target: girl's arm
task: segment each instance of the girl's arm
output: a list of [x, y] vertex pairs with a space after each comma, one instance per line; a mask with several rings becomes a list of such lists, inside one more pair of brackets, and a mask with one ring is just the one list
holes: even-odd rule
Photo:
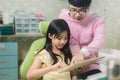
[[27, 79], [29, 80], [33, 80], [41, 77], [48, 72], [52, 70], [52, 67], [48, 67], [48, 68], [41, 69], [42, 65], [42, 61], [40, 59], [38, 55], [36, 55], [34, 59], [34, 61], [30, 68], [29, 69], [27, 73]]
[[65, 65], [59, 62], [60, 63], [56, 63], [56, 64], [45, 68], [41, 68], [42, 66], [42, 62], [38, 55], [36, 55], [33, 63], [27, 73], [27, 80], [33, 80], [37, 79], [41, 77], [47, 73], [55, 69], [59, 68], [63, 68]]
[[74, 77], [73, 75], [71, 80], [78, 80], [77, 76], [74, 75]]

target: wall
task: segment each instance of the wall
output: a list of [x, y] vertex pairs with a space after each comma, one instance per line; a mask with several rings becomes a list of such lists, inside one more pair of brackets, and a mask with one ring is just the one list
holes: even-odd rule
[[106, 32], [106, 46], [107, 48], [111, 48], [120, 49], [120, 33], [119, 28], [120, 30], [119, 26], [120, 28], [120, 19], [119, 21], [120, 15], [119, 16], [120, 9], [120, 5], [119, 7], [120, 0], [93, 0], [92, 7], [93, 10], [101, 14], [105, 17], [106, 21], [106, 26], [105, 24]]
[[14, 10], [24, 10], [28, 12], [29, 11], [31, 11], [37, 13], [41, 13], [45, 15], [48, 20], [49, 20], [53, 19], [57, 17], [59, 13], [62, 8], [66, 7], [67, 3], [67, 0], [0, 0], [0, 10], [4, 12], [11, 12], [9, 13], [14, 12], [16, 11]]
[[[109, 48], [113, 48], [120, 49], [120, 35], [119, 37], [120, 31], [117, 30], [119, 30], [120, 22], [119, 17], [120, 19], [119, 11], [120, 13], [120, 6], [118, 5], [120, 2], [120, 0], [93, 0], [91, 9], [94, 11], [99, 13], [105, 17], [106, 21], [106, 26], [105, 24], [106, 32], [106, 47]], [[51, 20], [55, 18], [57, 18], [57, 17], [59, 13], [62, 8], [67, 7], [68, 3], [67, 4], [67, 0], [0, 0], [0, 10], [4, 12], [6, 11], [9, 12], [14, 12], [16, 10], [23, 10], [37, 12], [43, 13], [46, 17], [46, 19]]]

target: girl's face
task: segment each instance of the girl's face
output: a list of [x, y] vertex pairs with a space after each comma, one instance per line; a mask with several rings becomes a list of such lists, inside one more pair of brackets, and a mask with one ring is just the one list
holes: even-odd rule
[[68, 40], [68, 35], [66, 31], [62, 32], [59, 36], [55, 36], [55, 34], [51, 35], [52, 34], [49, 34], [49, 38], [50, 38], [52, 43], [53, 49], [62, 49], [64, 47]]

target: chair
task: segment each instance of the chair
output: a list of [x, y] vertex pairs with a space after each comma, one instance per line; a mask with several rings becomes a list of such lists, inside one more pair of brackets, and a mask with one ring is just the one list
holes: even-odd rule
[[[20, 67], [20, 73], [21, 77], [23, 80], [27, 80], [26, 77], [27, 72], [29, 68], [33, 62], [34, 58], [34, 52], [43, 48], [45, 41], [45, 36], [44, 38], [40, 38], [40, 39], [34, 41], [31, 45], [28, 51], [28, 53], [27, 53], [25, 58], [22, 63]], [[45, 35], [49, 24], [51, 22], [49, 21], [43, 21], [39, 23], [39, 28], [41, 32]], [[42, 78], [41, 78], [37, 80], [42, 80]]]

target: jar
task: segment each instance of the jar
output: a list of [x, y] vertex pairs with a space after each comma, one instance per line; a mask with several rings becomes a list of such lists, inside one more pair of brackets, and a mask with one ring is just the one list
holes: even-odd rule
[[108, 61], [107, 70], [107, 76], [109, 80], [120, 80], [120, 59], [113, 59]]

